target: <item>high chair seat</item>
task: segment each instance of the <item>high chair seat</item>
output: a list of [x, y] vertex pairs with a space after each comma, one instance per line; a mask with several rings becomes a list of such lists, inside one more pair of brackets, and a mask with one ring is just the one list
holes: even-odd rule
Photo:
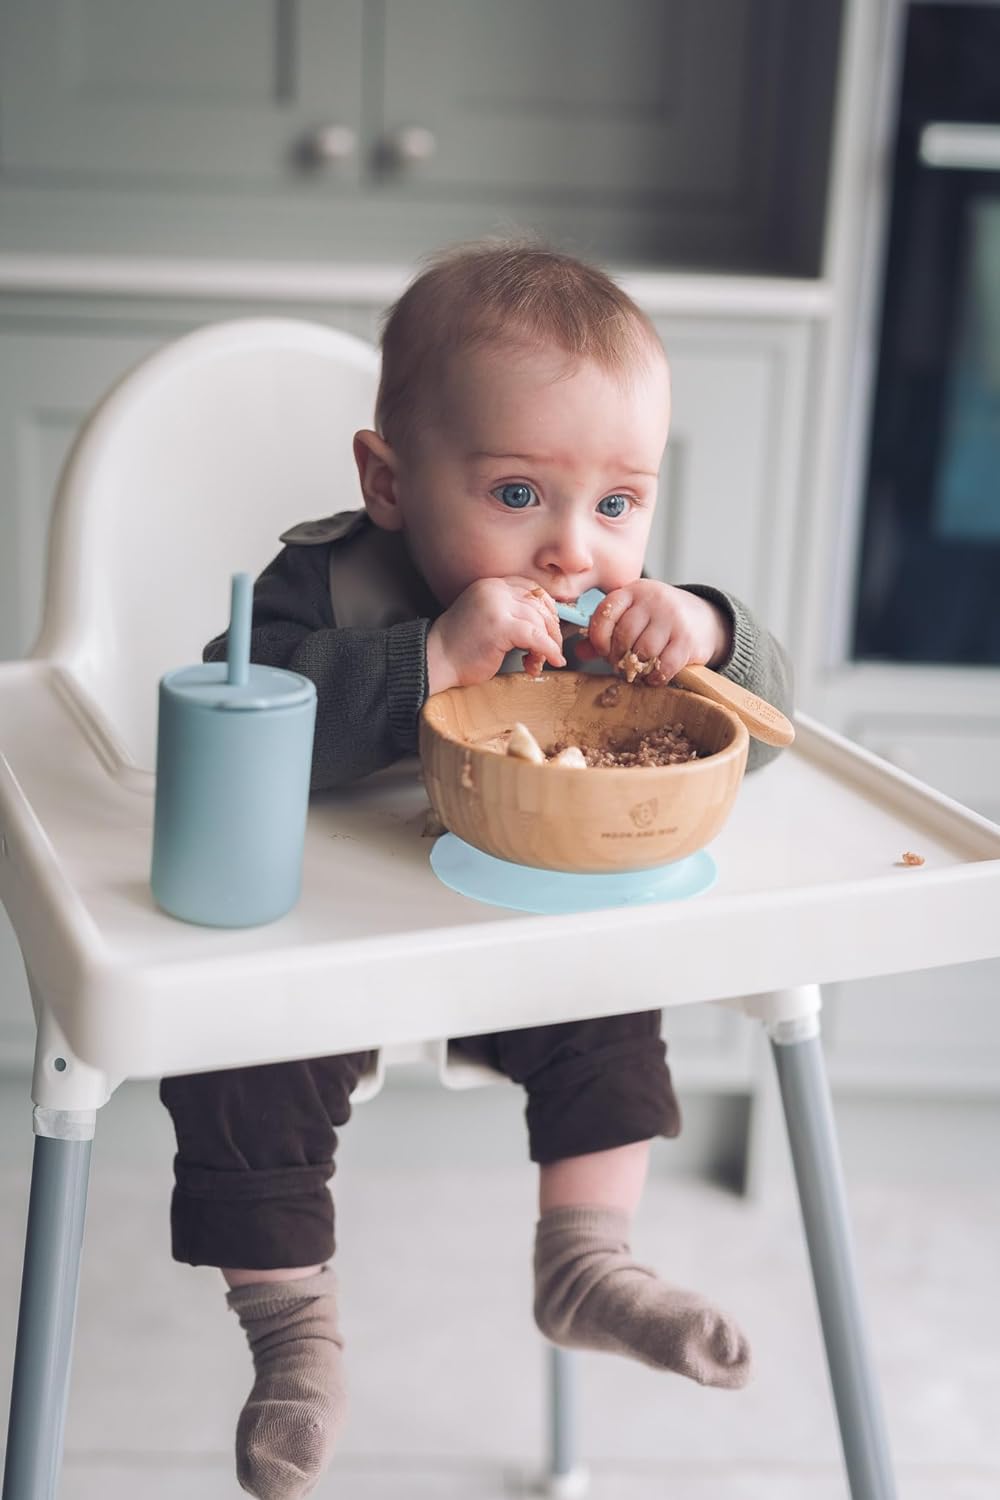
[[[820, 1039], [818, 984], [1000, 955], [1000, 829], [801, 716], [795, 746], [745, 785], [714, 850], [719, 883], [691, 902], [541, 918], [478, 905], [444, 888], [430, 870], [416, 763], [405, 761], [344, 791], [315, 796], [308, 820], [302, 897], [293, 912], [267, 927], [230, 931], [192, 927], [157, 910], [149, 890], [157, 677], [200, 656], [202, 643], [223, 628], [232, 571], [259, 572], [288, 524], [348, 507], [355, 490], [349, 438], [372, 419], [377, 356], [357, 340], [314, 325], [264, 319], [204, 329], [155, 355], [112, 390], [82, 433], [61, 480], [54, 516], [44, 627], [32, 659], [0, 665], [0, 894], [21, 945], [39, 1029], [32, 1090], [36, 1139], [3, 1500], [54, 1500], [58, 1479], [92, 1135], [98, 1110], [120, 1080], [394, 1046], [444, 1061], [444, 1038], [639, 1009], [721, 1001], [765, 1022], [775, 1057], [853, 1500], [890, 1500], [895, 1486], [858, 1291]], [[567, 1495], [583, 1485], [567, 1436], [565, 1360], [556, 1354], [549, 1493]], [[898, 865], [903, 849], [925, 856], [918, 871]]]

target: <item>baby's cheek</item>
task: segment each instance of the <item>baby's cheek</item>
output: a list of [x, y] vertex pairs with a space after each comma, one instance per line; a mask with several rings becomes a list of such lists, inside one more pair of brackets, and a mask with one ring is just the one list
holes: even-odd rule
[[429, 579], [433, 593], [447, 608], [453, 603], [473, 584], [486, 577], [494, 576], [488, 571], [480, 570], [475, 564], [475, 560], [452, 552], [449, 556], [447, 552], [436, 561], [435, 576]]
[[460, 542], [453, 542], [447, 550], [448, 556], [445, 565], [453, 577], [464, 579], [463, 588], [473, 582], [486, 578], [499, 578], [525, 571], [508, 565], [509, 561], [500, 548], [483, 544], [481, 539], [473, 538]]
[[609, 595], [619, 589], [628, 587], [640, 581], [642, 570], [642, 555], [634, 556], [630, 553], [626, 558], [610, 559], [603, 571], [605, 580], [601, 585], [605, 593]]

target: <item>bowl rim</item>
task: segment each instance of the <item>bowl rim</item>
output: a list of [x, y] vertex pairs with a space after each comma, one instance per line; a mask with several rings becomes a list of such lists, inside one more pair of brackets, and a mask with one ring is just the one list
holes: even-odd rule
[[[700, 758], [658, 766], [608, 766], [588, 767], [556, 766], [549, 762], [541, 764], [502, 755], [498, 751], [470, 741], [434, 721], [428, 711], [435, 699], [486, 684], [455, 685], [428, 697], [422, 706], [420, 713], [421, 728], [469, 755], [510, 762], [517, 774], [550, 774], [554, 771], [561, 772], [599, 774], [605, 777], [626, 775], [631, 778], [638, 774], [707, 774], [707, 768], [720, 766], [729, 760], [737, 758], [749, 744], [749, 733], [744, 723], [731, 708], [715, 700], [671, 684], [662, 685], [670, 690], [700, 699], [723, 716], [734, 730], [733, 741], [719, 750]], [[539, 683], [566, 677], [589, 682], [600, 682], [604, 675], [559, 669], [531, 679], [523, 672], [503, 675], [531, 680]], [[639, 691], [661, 691], [660, 687], [644, 685]], [[630, 688], [635, 686], [608, 675], [608, 682], [617, 681]]]

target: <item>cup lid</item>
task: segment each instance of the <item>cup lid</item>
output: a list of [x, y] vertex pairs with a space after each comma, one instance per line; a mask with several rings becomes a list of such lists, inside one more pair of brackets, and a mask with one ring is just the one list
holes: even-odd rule
[[232, 684], [227, 679], [227, 663], [223, 661], [181, 667], [165, 674], [161, 683], [165, 690], [189, 701], [193, 706], [231, 711], [283, 710], [307, 703], [315, 698], [315, 686], [311, 680], [297, 673], [264, 665], [250, 663], [246, 683]]

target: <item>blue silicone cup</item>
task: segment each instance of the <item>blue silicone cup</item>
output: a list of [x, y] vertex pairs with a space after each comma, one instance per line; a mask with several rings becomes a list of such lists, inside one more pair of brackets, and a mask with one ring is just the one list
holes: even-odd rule
[[166, 675], [160, 683], [156, 793], [151, 881], [154, 898], [166, 911], [189, 922], [219, 927], [243, 927], [271, 922], [289, 911], [300, 895], [316, 706], [315, 685], [298, 674], [253, 664], [232, 683], [223, 662], [181, 668]]

